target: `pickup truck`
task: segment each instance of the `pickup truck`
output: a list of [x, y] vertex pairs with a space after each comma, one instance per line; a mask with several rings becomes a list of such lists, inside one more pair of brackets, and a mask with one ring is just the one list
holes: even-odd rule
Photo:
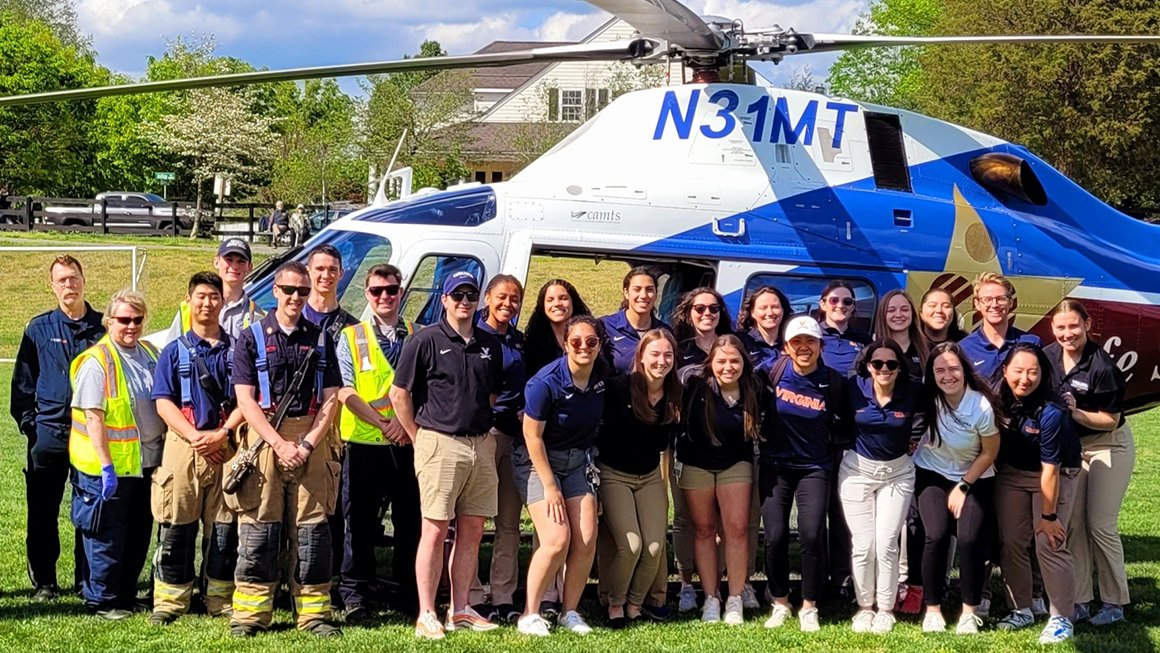
[[[105, 204], [105, 215], [109, 227], [170, 231], [173, 227], [173, 204], [156, 194], [136, 192], [104, 192], [97, 194], [92, 204], [81, 206], [48, 206], [43, 209], [42, 219], [45, 224], [57, 224], [65, 226], [97, 226], [101, 225], [102, 200]], [[177, 207], [177, 218], [180, 230], [192, 228], [194, 210]]]

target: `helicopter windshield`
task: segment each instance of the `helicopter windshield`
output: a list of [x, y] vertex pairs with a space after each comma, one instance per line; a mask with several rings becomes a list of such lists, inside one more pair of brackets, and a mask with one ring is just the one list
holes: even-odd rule
[[[298, 260], [305, 263], [307, 253], [319, 245], [328, 244], [334, 246], [342, 256], [344, 270], [337, 287], [340, 303], [358, 317], [366, 304], [363, 294], [363, 283], [351, 283], [357, 279], [364, 279], [368, 270], [374, 265], [391, 262], [392, 246], [388, 239], [378, 235], [353, 231], [326, 229], [290, 256], [279, 257], [278, 266], [285, 260]], [[277, 305], [273, 293], [273, 282], [276, 265], [264, 269], [261, 276], [253, 275], [246, 289], [251, 298], [264, 310], [270, 311]]]

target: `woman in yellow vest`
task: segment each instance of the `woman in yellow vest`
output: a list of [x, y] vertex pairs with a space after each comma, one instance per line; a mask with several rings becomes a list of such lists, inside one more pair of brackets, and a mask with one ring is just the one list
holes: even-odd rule
[[134, 605], [138, 578], [146, 560], [152, 527], [149, 477], [160, 462], [164, 426], [150, 397], [158, 351], [139, 339], [147, 313], [144, 297], [135, 291], [123, 290], [114, 294], [104, 318], [109, 333], [73, 361], [70, 372], [73, 387], [72, 424], [69, 441], [70, 461], [76, 472], [73, 476], [72, 522], [81, 534], [89, 570], [82, 584], [86, 608], [105, 619], [118, 620], [129, 616]]

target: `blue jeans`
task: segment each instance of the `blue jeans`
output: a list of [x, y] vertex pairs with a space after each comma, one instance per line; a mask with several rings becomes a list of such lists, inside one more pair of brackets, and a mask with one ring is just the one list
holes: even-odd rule
[[146, 561], [153, 523], [150, 507], [150, 479], [153, 469], [146, 469], [142, 477], [120, 477], [117, 490], [112, 498], [105, 500], [100, 499], [101, 481], [100, 476], [91, 476], [74, 470], [72, 476], [73, 494], [71, 510], [72, 522], [80, 534], [89, 569], [81, 585], [86, 607], [96, 610], [131, 607], [135, 599], [138, 579]]

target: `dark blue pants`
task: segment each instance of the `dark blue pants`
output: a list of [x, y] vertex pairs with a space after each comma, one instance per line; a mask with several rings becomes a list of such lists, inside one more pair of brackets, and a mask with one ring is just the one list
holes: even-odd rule
[[[25, 472], [27, 509], [27, 530], [26, 545], [30, 578], [34, 587], [57, 586], [56, 568], [61, 552], [60, 536], [58, 528], [60, 508], [69, 479], [70, 467], [67, 449], [47, 451], [40, 447], [34, 448], [34, 441], [30, 440]], [[84, 567], [85, 556], [80, 534], [76, 533], [74, 540], [74, 584], [80, 584], [86, 574]]]
[[345, 532], [340, 584], [340, 593], [346, 607], [365, 605], [370, 586], [376, 577], [375, 544], [381, 532], [381, 510], [385, 502], [390, 503], [393, 532], [392, 580], [397, 584], [396, 606], [407, 611], [417, 610], [417, 594], [414, 569], [421, 529], [419, 505], [419, 491], [414, 468], [414, 448], [407, 447], [360, 444], [348, 444], [343, 459], [341, 478], [341, 501], [345, 522]]
[[120, 477], [116, 494], [109, 500], [100, 499], [101, 478], [73, 470], [72, 521], [81, 535], [88, 566], [88, 576], [83, 581], [83, 595], [87, 607], [96, 610], [133, 607], [138, 580], [147, 558], [153, 523], [150, 507], [150, 479], [153, 469], [146, 469], [143, 477]]

